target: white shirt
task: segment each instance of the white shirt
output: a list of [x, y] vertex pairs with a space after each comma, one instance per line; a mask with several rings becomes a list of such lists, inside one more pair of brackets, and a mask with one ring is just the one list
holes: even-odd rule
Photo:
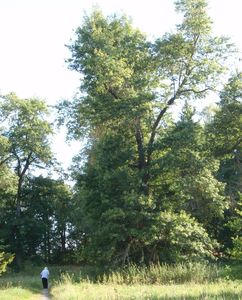
[[47, 280], [49, 276], [49, 272], [47, 268], [43, 269], [41, 273], [40, 272], [41, 278], [46, 278]]

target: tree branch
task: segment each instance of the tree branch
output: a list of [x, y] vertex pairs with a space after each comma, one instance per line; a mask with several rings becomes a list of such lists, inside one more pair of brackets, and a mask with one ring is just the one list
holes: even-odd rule
[[180, 94], [188, 92], [193, 92], [195, 94], [200, 94], [210, 90], [212, 89], [208, 87], [209, 88], [206, 88], [202, 90], [188, 89], [182, 90]]
[[0, 166], [4, 164], [6, 162], [12, 157], [10, 156], [8, 156], [8, 157], [1, 161], [0, 162]]
[[30, 159], [32, 155], [33, 152], [31, 150], [27, 157], [25, 164], [25, 165], [21, 174], [21, 176], [24, 176], [26, 172], [27, 171], [30, 164]]
[[109, 87], [108, 86], [105, 82], [104, 85], [106, 89], [115, 99], [119, 99], [119, 98], [115, 92]]
[[156, 133], [156, 130], [162, 118], [166, 112], [169, 107], [173, 104], [174, 104], [175, 100], [180, 96], [182, 92], [181, 90], [182, 86], [184, 86], [187, 80], [187, 77], [185, 77], [182, 81], [176, 92], [173, 97], [170, 98], [166, 104], [166, 106], [161, 110], [156, 119], [152, 127], [151, 131], [151, 135], [148, 143], [147, 150], [147, 165], [149, 165], [151, 157], [152, 151], [152, 149]]

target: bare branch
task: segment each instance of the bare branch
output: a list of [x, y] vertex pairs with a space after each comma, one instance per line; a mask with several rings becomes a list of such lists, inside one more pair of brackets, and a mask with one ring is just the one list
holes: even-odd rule
[[183, 93], [192, 92], [195, 94], [200, 94], [210, 90], [212, 89], [208, 87], [202, 90], [188, 89], [183, 90], [182, 89], [181, 94]]

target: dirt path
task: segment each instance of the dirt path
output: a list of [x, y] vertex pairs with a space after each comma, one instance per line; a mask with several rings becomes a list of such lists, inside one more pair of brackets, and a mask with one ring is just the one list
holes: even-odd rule
[[49, 300], [50, 298], [48, 289], [43, 289], [42, 294], [42, 300]]
[[50, 297], [48, 289], [43, 289], [41, 294], [37, 295], [33, 298], [30, 299], [32, 300], [51, 300], [51, 297]]

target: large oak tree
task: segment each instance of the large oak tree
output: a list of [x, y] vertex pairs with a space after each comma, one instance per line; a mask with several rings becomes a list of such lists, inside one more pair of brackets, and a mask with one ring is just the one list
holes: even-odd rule
[[[164, 153], [160, 143], [169, 123], [170, 108], [179, 101], [202, 99], [215, 90], [226, 68], [225, 61], [230, 52], [230, 44], [226, 38], [212, 36], [211, 21], [206, 12], [207, 4], [205, 0], [175, 0], [176, 11], [183, 14], [182, 23], [178, 25], [175, 31], [153, 41], [149, 41], [147, 37], [132, 25], [131, 20], [124, 16], [105, 17], [100, 11], [96, 10], [89, 16], [85, 17], [82, 25], [76, 31], [76, 37], [69, 47], [72, 57], [68, 60], [70, 69], [75, 70], [81, 74], [80, 92], [72, 102], [61, 104], [67, 109], [61, 111], [69, 116], [67, 123], [70, 135], [75, 138], [87, 135], [88, 139], [87, 163], [78, 179], [79, 198], [87, 227], [94, 244], [99, 245], [99, 249], [105, 249], [106, 259], [120, 255], [123, 262], [128, 261], [130, 252], [135, 261], [142, 260], [144, 256], [151, 257], [151, 246], [163, 245], [153, 241], [159, 237], [151, 234], [159, 223], [159, 212], [153, 186], [156, 175], [155, 164]], [[207, 172], [202, 167], [200, 174], [205, 186], [207, 173], [212, 177], [216, 167], [212, 166]], [[185, 196], [190, 198], [182, 202], [196, 202], [194, 193], [189, 191]], [[220, 202], [218, 207], [224, 207], [223, 198], [218, 191], [216, 198]], [[173, 148], [170, 154], [179, 155], [179, 151]], [[213, 194], [206, 196], [207, 201], [213, 201]], [[202, 188], [198, 177], [196, 190]], [[159, 178], [162, 178], [162, 167], [159, 168]], [[117, 254], [118, 248], [122, 249], [122, 254]], [[101, 255], [101, 250], [95, 254]], [[214, 179], [214, 186], [218, 182]], [[163, 203], [160, 209], [164, 209]]]

